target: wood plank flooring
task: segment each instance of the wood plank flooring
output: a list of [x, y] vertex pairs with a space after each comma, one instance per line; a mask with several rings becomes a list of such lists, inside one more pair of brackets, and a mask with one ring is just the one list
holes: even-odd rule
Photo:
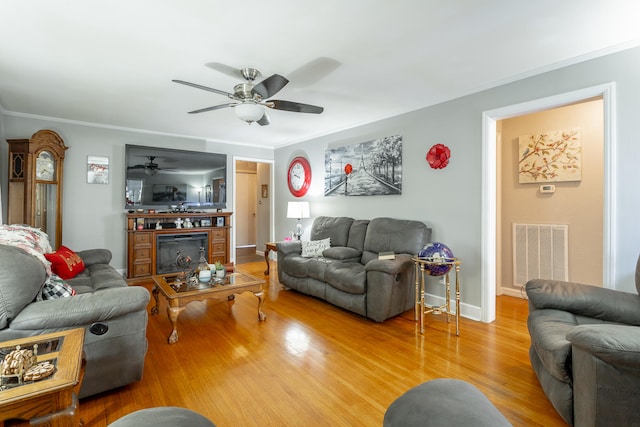
[[170, 346], [166, 341], [171, 328], [162, 298], [159, 315], [149, 317], [147, 337], [149, 342], [143, 381], [80, 401], [80, 414], [86, 427], [102, 427], [135, 410], [159, 406], [181, 406], [197, 411], [220, 427], [235, 426], [381, 426], [385, 410], [396, 398], [410, 388], [431, 379], [445, 377], [465, 380], [480, 388], [514, 426], [566, 426], [542, 392], [528, 360], [529, 335], [526, 328], [527, 302], [513, 297], [497, 297], [497, 321], [490, 324], [461, 319], [461, 336], [455, 337], [455, 321], [447, 323], [445, 315], [427, 317], [424, 336], [420, 333], [411, 311], [381, 323], [371, 321], [314, 298], [283, 289], [277, 280], [277, 264], [272, 261], [270, 277], [262, 276], [266, 265], [264, 261], [239, 265], [237, 269], [266, 279], [265, 323], [257, 320], [257, 298], [249, 293], [238, 296], [234, 302], [193, 302], [179, 315], [179, 342]]

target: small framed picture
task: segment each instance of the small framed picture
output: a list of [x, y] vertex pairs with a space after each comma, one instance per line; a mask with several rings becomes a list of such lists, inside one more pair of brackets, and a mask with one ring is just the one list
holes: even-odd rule
[[92, 184], [109, 184], [109, 157], [97, 156], [93, 156], [89, 155], [87, 158], [87, 183]]
[[268, 198], [268, 186], [267, 184], [263, 184], [262, 186], [261, 193], [261, 197], [264, 198]]
[[216, 217], [216, 226], [219, 227], [223, 227], [225, 224], [225, 218], [223, 217]]
[[211, 220], [209, 219], [201, 219], [200, 223], [202, 227], [210, 227], [211, 225]]

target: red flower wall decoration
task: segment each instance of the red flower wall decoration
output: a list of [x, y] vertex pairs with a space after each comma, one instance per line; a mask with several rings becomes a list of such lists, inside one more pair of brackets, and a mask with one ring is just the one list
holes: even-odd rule
[[429, 150], [426, 155], [426, 159], [430, 166], [435, 169], [441, 169], [447, 166], [451, 156], [450, 149], [446, 146], [442, 144], [434, 144]]

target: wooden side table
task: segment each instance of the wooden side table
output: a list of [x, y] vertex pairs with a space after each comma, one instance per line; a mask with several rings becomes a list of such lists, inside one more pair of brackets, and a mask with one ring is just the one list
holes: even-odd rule
[[266, 265], [267, 267], [264, 273], [264, 275], [269, 275], [270, 271], [269, 257], [269, 253], [272, 251], [277, 251], [277, 244], [274, 242], [269, 242], [265, 243], [265, 250], [264, 252]]
[[7, 386], [5, 390], [0, 390], [0, 426], [23, 426], [76, 427], [81, 425], [77, 398], [84, 372], [83, 342], [85, 330], [81, 328], [63, 331], [9, 341], [0, 343], [0, 357], [3, 357], [19, 345], [23, 348], [32, 348], [34, 344], [38, 344], [37, 362], [51, 361], [57, 367], [52, 375], [43, 379], [14, 386]]
[[[420, 332], [424, 334], [424, 318], [425, 314], [446, 314], [449, 322], [449, 316], [454, 314], [456, 323], [456, 336], [460, 335], [459, 323], [460, 315], [460, 284], [459, 280], [460, 260], [456, 258], [442, 259], [429, 259], [414, 257], [412, 259], [414, 263], [416, 280], [415, 284], [416, 300], [414, 314], [414, 320], [420, 320]], [[428, 265], [437, 266], [452, 266], [445, 275], [445, 303], [439, 306], [428, 306], [425, 302], [426, 276], [430, 276]], [[455, 270], [455, 314], [451, 309], [450, 274], [451, 270]]]

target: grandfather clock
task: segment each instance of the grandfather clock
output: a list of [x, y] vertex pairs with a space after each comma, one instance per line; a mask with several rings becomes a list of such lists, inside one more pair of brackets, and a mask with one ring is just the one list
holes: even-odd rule
[[66, 147], [63, 140], [56, 132], [49, 130], [40, 130], [29, 139], [8, 139], [9, 146], [8, 224], [25, 224], [41, 229], [48, 234], [50, 243], [54, 249], [58, 249], [62, 241], [62, 196], [63, 164]]

